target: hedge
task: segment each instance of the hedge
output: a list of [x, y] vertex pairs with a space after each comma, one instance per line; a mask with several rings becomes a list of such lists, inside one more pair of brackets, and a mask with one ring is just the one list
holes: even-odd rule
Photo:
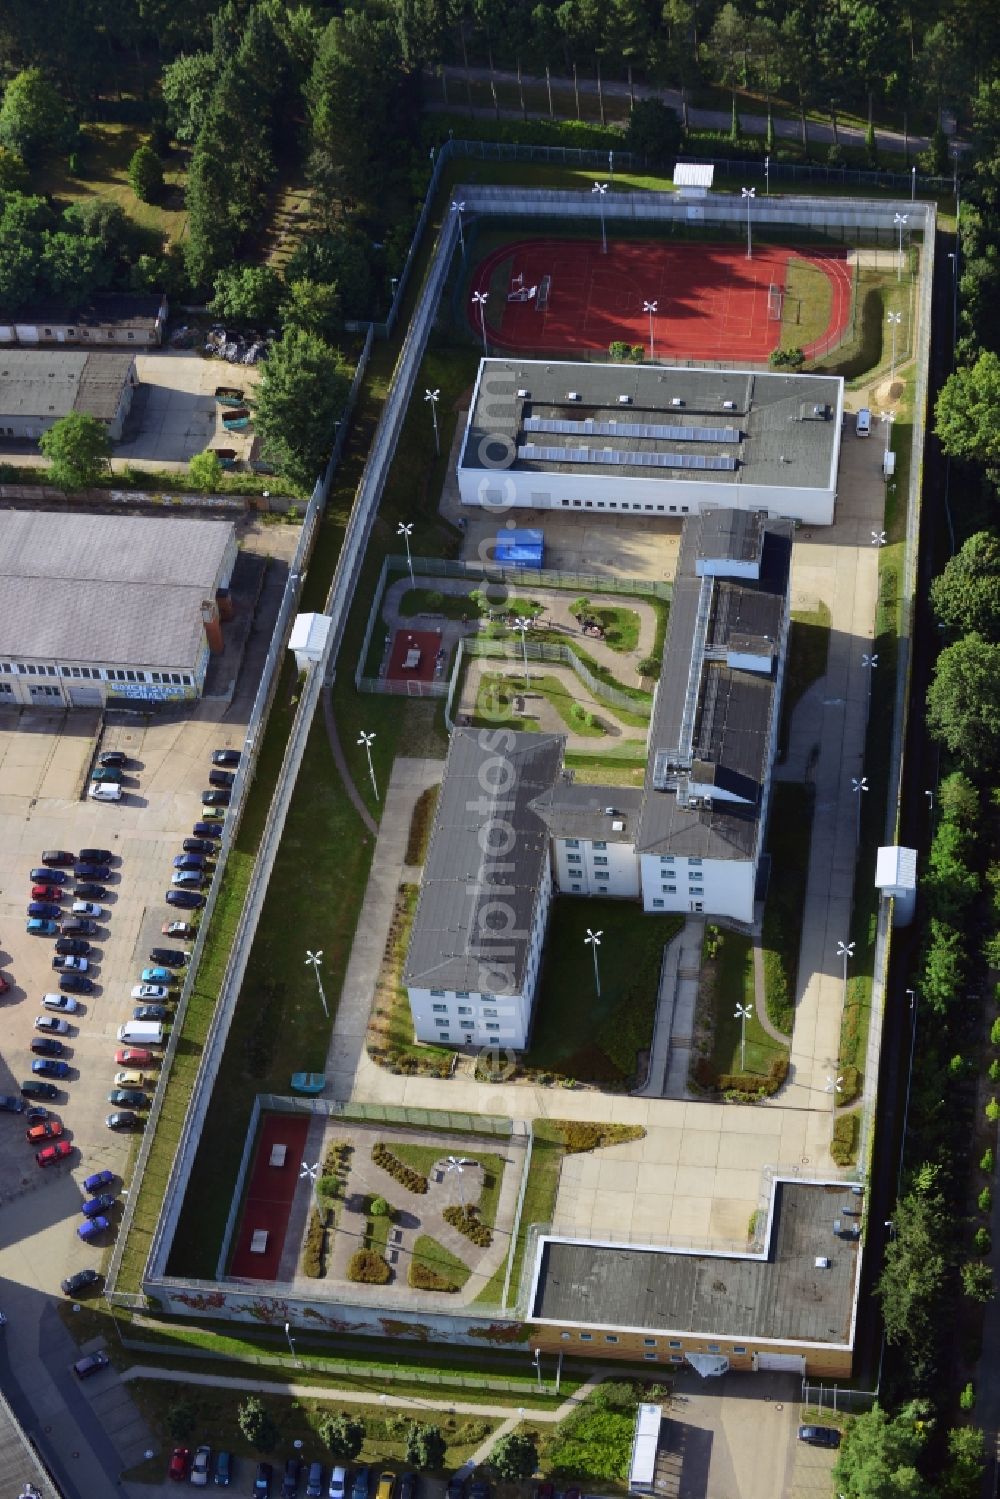
[[325, 1242], [326, 1236], [323, 1222], [315, 1208], [311, 1212], [303, 1251], [302, 1262], [303, 1273], [312, 1278], [319, 1278], [323, 1276], [324, 1270]]
[[425, 1194], [428, 1189], [428, 1181], [426, 1176], [408, 1166], [402, 1161], [382, 1142], [377, 1142], [372, 1149], [372, 1159], [374, 1163], [393, 1177], [400, 1185], [416, 1194]]
[[411, 1260], [408, 1275], [408, 1283], [411, 1288], [424, 1290], [454, 1293], [459, 1289], [452, 1281], [420, 1264]]
[[489, 1228], [477, 1219], [475, 1208], [462, 1206], [452, 1204], [441, 1213], [444, 1221], [455, 1228], [477, 1246], [483, 1248], [488, 1248], [492, 1242], [492, 1234]]
[[356, 1251], [350, 1259], [347, 1270], [347, 1277], [350, 1281], [371, 1284], [387, 1284], [391, 1276], [391, 1270], [385, 1259], [372, 1250], [363, 1248]]
[[646, 1132], [643, 1126], [614, 1123], [604, 1123], [550, 1120], [548, 1124], [551, 1130], [557, 1132], [566, 1153], [581, 1153], [611, 1145], [643, 1138]]
[[837, 1165], [846, 1166], [854, 1163], [857, 1155], [859, 1118], [857, 1110], [852, 1113], [841, 1115], [835, 1119], [830, 1154]]

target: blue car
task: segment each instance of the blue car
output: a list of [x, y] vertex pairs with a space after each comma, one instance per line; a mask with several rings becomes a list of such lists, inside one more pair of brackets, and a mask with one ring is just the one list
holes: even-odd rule
[[99, 1216], [90, 1218], [76, 1228], [78, 1235], [82, 1240], [87, 1241], [95, 1239], [110, 1228], [110, 1222], [106, 1217]]
[[173, 888], [165, 893], [166, 904], [185, 909], [197, 909], [203, 907], [206, 903], [206, 897], [198, 891], [182, 888]]
[[44, 866], [30, 870], [30, 880], [32, 884], [45, 883], [55, 885], [61, 885], [67, 882], [67, 873], [61, 869]]
[[106, 882], [110, 877], [111, 871], [109, 866], [102, 864], [79, 863], [74, 867], [74, 879], [80, 881], [91, 881]]
[[31, 918], [59, 918], [62, 914], [61, 908], [57, 903], [48, 901], [33, 901], [28, 904], [27, 915]]
[[106, 1194], [102, 1194], [94, 1198], [83, 1202], [80, 1211], [87, 1218], [93, 1219], [101, 1215], [114, 1206], [115, 1200], [113, 1196]]
[[68, 1064], [64, 1061], [42, 1058], [32, 1062], [32, 1072], [37, 1075], [52, 1078], [65, 1079], [69, 1074], [70, 1069]]
[[26, 931], [29, 935], [49, 937], [56, 937], [58, 929], [56, 921], [49, 919], [30, 918], [26, 924]]
[[111, 1170], [102, 1170], [85, 1178], [83, 1184], [84, 1190], [89, 1193], [98, 1192], [102, 1188], [112, 1184], [116, 1178]]
[[204, 869], [207, 861], [204, 855], [197, 853], [184, 853], [173, 858], [173, 869], [183, 871], [198, 871]]
[[193, 828], [193, 832], [195, 836], [219, 840], [222, 836], [222, 829], [220, 825], [214, 822], [202, 821], [197, 821]]
[[170, 969], [160, 966], [151, 966], [143, 969], [141, 973], [141, 982], [149, 984], [168, 985], [174, 982], [174, 975]]

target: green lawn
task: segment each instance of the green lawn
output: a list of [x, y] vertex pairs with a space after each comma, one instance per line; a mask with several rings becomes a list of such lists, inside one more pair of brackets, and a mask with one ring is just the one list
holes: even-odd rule
[[451, 1049], [415, 1042], [408, 994], [402, 983], [402, 974], [419, 892], [418, 884], [406, 884], [399, 887], [389, 945], [379, 977], [369, 1032], [369, 1052], [377, 1062], [402, 1071], [448, 1077], [456, 1055]]
[[32, 174], [31, 191], [51, 195], [60, 205], [99, 198], [115, 202], [149, 234], [150, 247], [155, 253], [163, 244], [182, 239], [187, 223], [187, 213], [184, 200], [188, 152], [175, 148], [164, 161], [164, 187], [157, 203], [148, 204], [137, 199], [128, 181], [127, 171], [129, 162], [136, 149], [148, 138], [149, 130], [139, 125], [109, 122], [87, 122], [81, 128], [84, 146], [81, 156], [81, 174], [75, 177], [69, 173], [66, 158], [52, 154]]
[[[754, 978], [752, 939], [744, 935], [719, 929], [715, 958], [706, 961], [705, 976], [713, 985], [713, 1043], [710, 1062], [716, 1076], [742, 1073], [766, 1076], [772, 1059], [788, 1050], [770, 1037], [760, 1024]], [[741, 1066], [741, 1022], [736, 1017], [736, 1004], [753, 1007], [746, 1026], [745, 1066]]]
[[814, 610], [794, 610], [790, 627], [788, 653], [782, 698], [778, 756], [782, 760], [787, 753], [793, 711], [808, 688], [826, 673], [830, 635], [830, 609], [821, 601]]
[[399, 600], [398, 611], [402, 617], [412, 617], [419, 614], [430, 614], [443, 616], [451, 620], [464, 620], [470, 617], [475, 617], [477, 611], [469, 603], [468, 594], [455, 594], [438, 592], [432, 588], [420, 587], [406, 591]]
[[465, 1285], [471, 1273], [470, 1267], [429, 1235], [419, 1235], [414, 1243], [412, 1254], [413, 1262], [424, 1269], [442, 1277], [459, 1290]]
[[787, 349], [802, 348], [822, 337], [829, 329], [832, 310], [832, 283], [820, 267], [794, 254], [788, 261], [781, 324], [781, 347]]
[[636, 611], [627, 607], [588, 599], [586, 610], [582, 611], [587, 617], [596, 619], [604, 630], [604, 643], [613, 650], [625, 653], [634, 651], [638, 648], [640, 632], [640, 619]]
[[768, 834], [768, 850], [771, 856], [771, 872], [765, 907], [761, 942], [763, 954], [767, 1012], [772, 1024], [786, 1034], [791, 1034], [794, 1016], [805, 885], [809, 861], [814, 797], [812, 787], [789, 782], [776, 782], [773, 787]]
[[[533, 1127], [533, 1145], [520, 1222], [514, 1249], [512, 1270], [507, 1305], [515, 1304], [522, 1270], [530, 1226], [535, 1223], [550, 1224], [555, 1205], [560, 1170], [565, 1151], [561, 1138], [544, 1120], [536, 1120]], [[475, 1300], [481, 1303], [500, 1306], [506, 1272], [506, 1261], [503, 1261]]]
[[[555, 899], [535, 1008], [534, 1026], [525, 1066], [577, 1080], [622, 1085], [635, 1076], [638, 1055], [651, 1041], [663, 947], [682, 928], [682, 916], [648, 914], [628, 901], [580, 900], [568, 896]], [[596, 996], [591, 949], [584, 943], [587, 928], [603, 932], [598, 956], [602, 996]]]
[[[483, 1190], [478, 1202], [472, 1202], [467, 1185], [469, 1177], [463, 1178], [468, 1205], [477, 1207], [479, 1220], [490, 1228], [494, 1226], [505, 1161], [499, 1155], [465, 1147], [458, 1148], [452, 1143], [445, 1148], [392, 1141], [390, 1148], [399, 1159], [424, 1175], [428, 1175], [436, 1162], [451, 1154], [459, 1153], [464, 1158], [480, 1162], [484, 1170]], [[454, 1201], [459, 1201], [457, 1185], [454, 1190]]]
[[[583, 706], [565, 681], [553, 675], [530, 674], [530, 686], [526, 688], [523, 670], [518, 675], [515, 662], [510, 662], [510, 672], [484, 671], [481, 676], [476, 696], [475, 721], [490, 725], [508, 721], [504, 711], [518, 697], [523, 698], [526, 709], [530, 707], [533, 696], [540, 695], [554, 708], [567, 728], [579, 737], [600, 739], [607, 737], [607, 731], [602, 725], [598, 713]], [[529, 719], [536, 727], [540, 727], [535, 720]]]

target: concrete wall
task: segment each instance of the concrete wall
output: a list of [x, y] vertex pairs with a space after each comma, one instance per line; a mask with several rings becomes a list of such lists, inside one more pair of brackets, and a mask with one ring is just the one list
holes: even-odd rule
[[597, 1360], [617, 1358], [625, 1361], [674, 1366], [685, 1364], [687, 1353], [720, 1354], [727, 1357], [734, 1371], [753, 1372], [758, 1355], [781, 1354], [805, 1357], [805, 1373], [846, 1379], [852, 1372], [852, 1349], [839, 1345], [821, 1346], [753, 1338], [741, 1339], [701, 1336], [687, 1333], [653, 1334], [632, 1331], [608, 1332], [598, 1327], [565, 1329], [529, 1324], [531, 1348], [554, 1354]]

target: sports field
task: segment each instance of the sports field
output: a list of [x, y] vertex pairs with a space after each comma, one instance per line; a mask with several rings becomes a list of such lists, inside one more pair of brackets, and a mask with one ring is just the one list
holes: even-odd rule
[[[292, 1202], [297, 1186], [309, 1122], [308, 1115], [270, 1114], [263, 1117], [245, 1202], [231, 1257], [229, 1274], [243, 1278], [274, 1281], [278, 1276]], [[265, 1235], [256, 1249], [251, 1247], [258, 1232]], [[272, 1155], [276, 1146], [285, 1149]]]
[[[607, 349], [614, 340], [645, 347], [646, 357], [765, 362], [782, 341], [782, 311], [790, 261], [801, 261], [817, 268], [830, 284], [830, 319], [825, 331], [803, 349], [806, 356], [833, 345], [847, 328], [851, 307], [852, 280], [846, 249], [811, 250], [761, 244], [748, 259], [745, 248], [729, 243], [667, 244], [655, 241], [608, 241], [606, 255], [599, 240], [534, 239], [499, 247], [481, 262], [473, 276], [472, 292], [487, 294], [486, 327], [492, 347], [511, 352], [565, 351], [574, 347]], [[469, 300], [471, 329], [481, 334], [481, 306]]]

